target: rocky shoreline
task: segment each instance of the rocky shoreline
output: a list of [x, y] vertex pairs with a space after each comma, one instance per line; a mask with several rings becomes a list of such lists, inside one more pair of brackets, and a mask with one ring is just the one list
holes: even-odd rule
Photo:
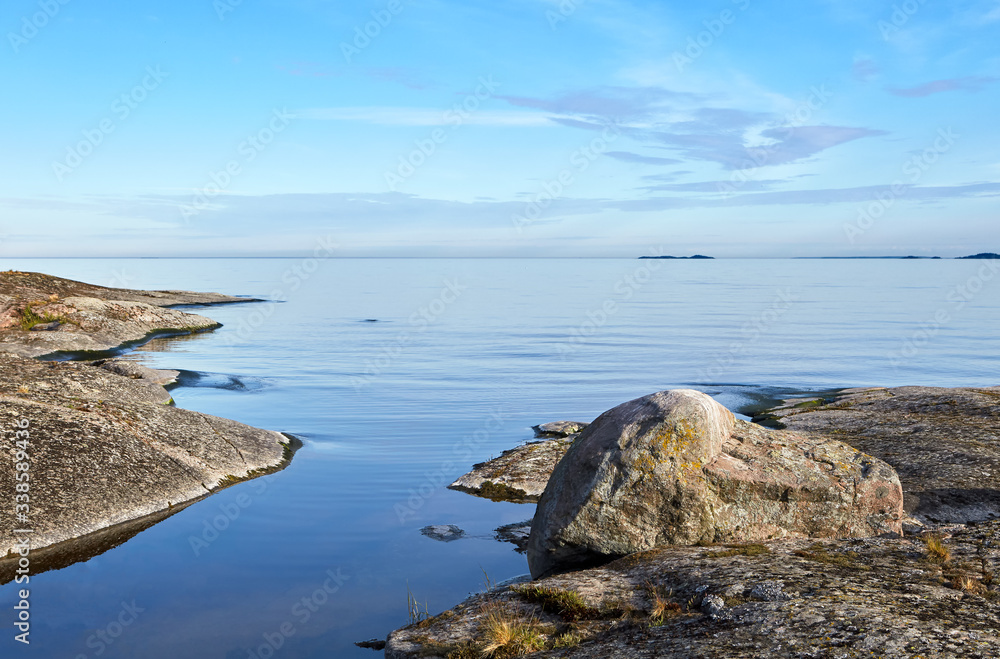
[[[542, 578], [525, 584], [490, 589], [439, 615], [397, 630], [387, 637], [386, 657], [464, 659], [487, 656], [590, 657], [1000, 657], [1000, 588], [995, 577], [1000, 560], [1000, 387], [956, 389], [902, 387], [855, 389], [786, 401], [723, 432], [722, 455], [735, 456], [756, 471], [750, 482], [781, 481], [782, 460], [795, 465], [792, 472], [807, 476], [812, 467], [793, 458], [800, 445], [828, 446], [818, 464], [821, 471], [843, 471], [842, 484], [858, 483], [879, 463], [884, 483], [899, 483], [899, 521], [894, 528], [847, 534], [839, 523], [819, 532], [782, 513], [800, 507], [789, 490], [771, 491], [766, 487], [744, 488], [738, 510], [768, 509], [785, 499], [789, 506], [767, 513], [783, 530], [739, 538], [691, 536], [676, 542], [649, 533], [657, 525], [640, 521], [671, 505], [634, 486], [627, 504], [615, 504], [615, 491], [631, 478], [619, 454], [639, 436], [665, 437], [662, 431], [651, 432], [634, 400], [608, 436], [609, 411], [582, 433], [527, 444], [479, 466], [455, 483], [501, 482], [508, 491], [527, 492], [545, 482], [528, 541], [528, 561]], [[707, 473], [710, 497], [718, 495], [717, 459], [652, 489], [676, 487], [683, 512], [701, 505], [689, 478]], [[642, 450], [658, 461], [669, 444], [651, 442]], [[701, 529], [705, 519], [720, 520], [718, 504], [708, 504], [708, 517], [693, 515]], [[633, 553], [611, 546], [623, 536], [639, 543]], [[588, 546], [590, 564], [572, 567], [581, 546]], [[556, 575], [547, 566], [562, 555], [571, 559]], [[815, 499], [813, 513], [830, 504], [830, 494]], [[614, 464], [607, 486], [594, 475]], [[854, 505], [849, 497], [836, 505], [852, 516]], [[746, 449], [748, 434], [764, 452]], [[807, 448], [803, 456], [815, 462], [816, 451]], [[815, 494], [815, 483], [806, 486], [803, 495]], [[566, 455], [550, 468], [552, 454]], [[832, 481], [831, 495], [843, 487]], [[603, 431], [610, 439], [594, 439]]]
[[[4, 419], [9, 459], [17, 458], [14, 430], [28, 429], [27, 480], [11, 470], [0, 470], [0, 491], [14, 493], [18, 483], [28, 482], [33, 573], [64, 566], [100, 553], [218, 489], [283, 468], [299, 445], [294, 437], [175, 407], [164, 385], [175, 381], [179, 372], [154, 370], [132, 362], [106, 357], [157, 335], [208, 331], [220, 325], [211, 319], [169, 307], [247, 302], [248, 298], [177, 291], [137, 291], [99, 287], [36, 273], [6, 272], [0, 274], [0, 412]], [[2, 515], [0, 525], [0, 584], [12, 580], [24, 522], [16, 523], [12, 515]], [[64, 361], [79, 356], [103, 357], [92, 361]]]

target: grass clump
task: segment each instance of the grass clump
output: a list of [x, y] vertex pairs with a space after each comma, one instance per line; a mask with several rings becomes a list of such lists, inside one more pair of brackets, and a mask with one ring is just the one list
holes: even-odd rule
[[574, 591], [553, 588], [540, 585], [525, 585], [511, 589], [528, 602], [540, 605], [544, 612], [551, 613], [558, 615], [567, 621], [573, 621], [598, 617], [599, 611], [587, 603], [580, 594]]
[[651, 626], [662, 626], [666, 621], [679, 615], [683, 612], [683, 607], [674, 599], [672, 590], [659, 585], [655, 585], [651, 583], [647, 583], [645, 589], [650, 601], [649, 617]]
[[524, 620], [513, 614], [508, 613], [501, 607], [494, 607], [488, 612], [480, 630], [483, 641], [480, 650], [481, 656], [493, 659], [504, 659], [521, 656], [544, 649], [547, 641], [534, 620]]
[[968, 593], [975, 595], [981, 595], [985, 593], [987, 588], [983, 583], [973, 576], [966, 574], [958, 574], [951, 578], [951, 585], [953, 589]]
[[553, 649], [568, 648], [577, 646], [584, 638], [581, 634], [576, 631], [568, 631], [554, 638]]
[[22, 330], [28, 331], [37, 325], [53, 322], [68, 322], [64, 316], [56, 316], [46, 312], [40, 314], [35, 311], [32, 303], [28, 303], [20, 313], [19, 318], [19, 323]]
[[924, 539], [927, 552], [927, 558], [932, 562], [942, 564], [947, 563], [951, 558], [951, 554], [950, 550], [943, 542], [942, 537], [935, 535], [929, 535]]

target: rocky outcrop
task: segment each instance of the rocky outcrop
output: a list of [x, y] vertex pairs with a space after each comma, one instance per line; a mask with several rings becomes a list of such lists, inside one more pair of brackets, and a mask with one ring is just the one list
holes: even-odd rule
[[541, 424], [532, 427], [535, 432], [537, 437], [565, 437], [577, 434], [590, 424], [586, 422], [562, 421], [556, 421]]
[[166, 307], [244, 302], [250, 299], [180, 291], [138, 291], [101, 287], [42, 274], [11, 271], [0, 273], [0, 416], [12, 438], [15, 430], [24, 430], [30, 438], [26, 448], [8, 442], [9, 458], [28, 467], [27, 471], [0, 470], [0, 490], [13, 494], [23, 472], [31, 478], [24, 518], [0, 514], [0, 558], [0, 583], [11, 580], [18, 562], [13, 548], [25, 535], [14, 530], [31, 528], [32, 573], [62, 567], [105, 551], [216, 489], [284, 467], [298, 443], [294, 438], [204, 414], [173, 408], [171, 395], [161, 386], [178, 380], [179, 372], [151, 369], [131, 361], [106, 358], [91, 362], [43, 362], [23, 357], [73, 358], [92, 353], [117, 353], [159, 335], [205, 331], [220, 326], [211, 319]]
[[[253, 428], [236, 422], [169, 406], [170, 396], [161, 386], [141, 378], [133, 378], [84, 363], [44, 362], [0, 354], [0, 411], [7, 436], [13, 439], [15, 422], [28, 430], [27, 464], [30, 477], [30, 511], [24, 520], [16, 521], [11, 514], [0, 515], [0, 556], [15, 550], [15, 529], [31, 528], [32, 549], [38, 549], [162, 512], [223, 487], [282, 467], [290, 457], [294, 440], [279, 433]], [[0, 468], [0, 492], [15, 493], [16, 471]], [[17, 456], [14, 441], [6, 443], [9, 461]]]
[[472, 470], [452, 483], [448, 488], [499, 501], [509, 501], [517, 503], [537, 502], [541, 496], [555, 467], [571, 446], [577, 435], [573, 434], [564, 437], [529, 443], [503, 452], [499, 457], [474, 465]]
[[790, 536], [821, 538], [871, 536], [900, 531], [903, 514], [902, 494], [898, 478], [888, 465], [833, 439], [766, 429], [740, 420], [708, 396], [694, 390], [675, 390], [638, 398], [604, 413], [582, 432], [555, 469], [542, 495], [533, 521], [528, 548], [528, 560], [533, 578], [592, 565], [662, 545], [731, 542], [756, 542]]
[[474, 465], [472, 470], [452, 483], [449, 488], [497, 501], [508, 501], [518, 503], [537, 502], [545, 488], [550, 475], [578, 435], [589, 424], [585, 422], [557, 421], [533, 426], [536, 437], [551, 438], [525, 444], [503, 452], [499, 457]]
[[969, 388], [898, 387], [844, 390], [824, 398], [800, 398], [758, 415], [754, 420], [800, 432], [809, 432], [834, 437], [886, 462], [896, 470], [902, 483], [906, 511], [924, 523], [960, 523], [1000, 518], [1000, 387]]
[[25, 357], [53, 356], [112, 352], [130, 344], [137, 344], [157, 335], [193, 333], [217, 328], [220, 324], [206, 317], [170, 308], [175, 306], [234, 303], [252, 301], [248, 298], [239, 298], [212, 293], [197, 293], [181, 291], [138, 291], [101, 287], [42, 274], [10, 271], [0, 273], [0, 351]]
[[971, 527], [943, 528], [936, 537], [833, 540], [783, 539], [762, 544], [694, 547], [667, 547], [636, 554], [601, 567], [557, 576], [476, 596], [433, 618], [394, 632], [388, 636], [385, 657], [392, 659], [485, 657], [488, 645], [508, 641], [493, 653], [501, 657], [516, 644], [538, 650], [532, 658], [635, 659], [711, 657], [717, 659], [785, 659], [857, 657], [985, 659], [1000, 656], [1000, 589], [993, 576], [1000, 568], [1000, 521]]

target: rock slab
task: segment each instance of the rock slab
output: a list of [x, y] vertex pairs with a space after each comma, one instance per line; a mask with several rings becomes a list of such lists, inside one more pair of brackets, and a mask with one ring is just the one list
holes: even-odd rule
[[509, 501], [518, 503], [537, 502], [545, 489], [550, 475], [578, 436], [570, 434], [562, 437], [529, 443], [503, 452], [499, 457], [474, 465], [472, 470], [452, 483], [448, 488], [499, 501]]
[[[293, 440], [277, 432], [258, 429], [228, 420], [169, 406], [170, 394], [150, 380], [123, 375], [84, 363], [39, 361], [0, 354], [0, 421], [4, 432], [6, 458], [12, 466], [17, 451], [13, 441], [15, 424], [27, 425], [29, 431], [30, 517], [33, 551], [173, 508], [224, 486], [283, 467], [290, 456]], [[15, 519], [9, 515], [0, 515], [0, 557], [15, 550]], [[0, 469], [0, 492], [15, 492], [15, 469]]]
[[758, 420], [799, 432], [817, 433], [832, 436], [884, 461], [896, 469], [903, 487], [907, 512], [924, 523], [956, 523], [979, 522], [1000, 518], [1000, 387], [969, 388], [909, 387], [850, 389], [819, 399], [797, 399], [761, 414]]
[[534, 578], [595, 565], [656, 546], [727, 542], [756, 542], [784, 537], [865, 537], [902, 531], [903, 499], [898, 477], [889, 465], [830, 438], [766, 429], [741, 420], [705, 394], [688, 389], [661, 392], [631, 401], [609, 410], [584, 429], [555, 468], [541, 497], [533, 522], [528, 547], [528, 563]]
[[1000, 656], [1000, 586], [989, 576], [1000, 570], [1000, 520], [971, 527], [941, 530], [952, 559], [944, 564], [934, 560], [922, 538], [823, 540], [788, 538], [750, 546], [664, 547], [624, 558], [602, 567], [548, 577], [530, 585], [552, 593], [574, 593], [588, 608], [566, 616], [553, 607], [527, 600], [515, 587], [471, 598], [436, 617], [392, 632], [387, 638], [386, 657], [393, 659], [476, 656], [488, 637], [487, 605], [504, 610], [506, 619], [533, 629], [542, 637], [543, 647], [530, 657], [541, 659], [694, 659], [828, 659], [874, 657], [889, 659], [994, 659]]

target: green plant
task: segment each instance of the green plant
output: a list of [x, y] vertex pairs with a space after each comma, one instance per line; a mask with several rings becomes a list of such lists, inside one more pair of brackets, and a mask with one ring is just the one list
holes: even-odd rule
[[540, 605], [544, 612], [553, 613], [568, 621], [599, 617], [599, 611], [587, 603], [580, 594], [574, 591], [553, 588], [535, 584], [514, 587], [512, 590], [528, 602]]
[[580, 643], [583, 639], [582, 635], [575, 631], [567, 631], [554, 639], [553, 645], [553, 649], [574, 647]]
[[407, 584], [407, 604], [408, 620], [409, 624], [416, 624], [431, 618], [426, 601], [423, 604], [423, 610]]
[[62, 320], [62, 318], [54, 316], [47, 312], [45, 312], [40, 315], [37, 313], [31, 303], [28, 303], [20, 313], [19, 323], [22, 330], [28, 331], [37, 325]]

